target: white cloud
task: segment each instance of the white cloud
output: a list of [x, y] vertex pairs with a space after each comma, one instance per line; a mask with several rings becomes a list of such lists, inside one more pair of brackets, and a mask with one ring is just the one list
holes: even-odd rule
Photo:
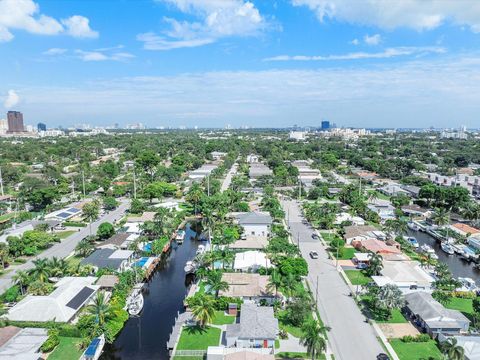
[[126, 52], [116, 52], [110, 53], [99, 51], [85, 51], [76, 49], [75, 52], [79, 59], [86, 62], [107, 61], [125, 61], [135, 57], [134, 55]]
[[364, 42], [368, 45], [379, 45], [382, 40], [382, 38], [380, 34], [371, 35], [366, 34], [363, 39], [364, 39]]
[[61, 22], [52, 17], [40, 13], [39, 5], [32, 0], [0, 0], [0, 41], [9, 41], [13, 39], [12, 30], [23, 30], [33, 34], [52, 35], [56, 35], [64, 33], [76, 37], [91, 37], [97, 33], [90, 29], [88, 24], [89, 20], [81, 16], [74, 16]]
[[4, 107], [8, 109], [9, 109], [15, 106], [19, 103], [20, 99], [19, 95], [15, 92], [17, 91], [10, 89], [12, 90], [9, 90], [7, 95], [4, 101]]
[[66, 33], [74, 37], [81, 38], [98, 38], [98, 32], [91, 29], [89, 25], [89, 19], [82, 16], [76, 15], [66, 19], [62, 20], [62, 24], [66, 27]]
[[52, 56], [57, 56], [65, 54], [67, 51], [68, 53], [68, 49], [60, 48], [51, 48], [44, 52], [43, 51], [43, 55]]
[[137, 39], [144, 43], [144, 48], [148, 50], [167, 50], [185, 47], [195, 47], [210, 44], [221, 38], [233, 36], [255, 36], [259, 34], [264, 30], [268, 28], [269, 24], [252, 2], [243, 0], [157, 0], [157, 1], [169, 4], [190, 15], [196, 17], [199, 21], [180, 21], [170, 18], [162, 19], [171, 27], [161, 34], [150, 32], [137, 35]]
[[359, 41], [356, 37], [355, 39], [354, 39], [350, 42], [351, 44], [356, 46], [359, 45], [360, 42]]
[[364, 52], [357, 52], [340, 55], [313, 56], [297, 55], [292, 56], [290, 55], [282, 55], [273, 57], [265, 58], [264, 61], [336, 61], [349, 60], [372, 59], [385, 59], [403, 56], [408, 56], [432, 53], [440, 54], [446, 52], [446, 49], [442, 47], [435, 47], [402, 47], [388, 48], [381, 52], [372, 53]]
[[339, 124], [349, 126], [401, 127], [456, 126], [463, 124], [478, 127], [480, 80], [480, 61], [477, 53], [467, 57], [449, 57], [428, 61], [421, 59], [407, 62], [351, 67], [326, 66], [313, 70], [284, 70], [190, 73], [171, 76], [122, 78], [109, 80], [78, 83], [73, 87], [36, 87], [26, 86], [22, 89], [22, 97], [29, 99], [22, 107], [24, 114], [33, 114], [39, 118], [49, 117], [50, 123], [67, 125], [87, 119], [95, 124], [130, 123], [132, 118], [143, 118], [142, 122], [152, 126], [168, 124], [172, 126], [183, 124], [190, 126], [223, 126], [227, 122], [235, 125], [268, 126], [288, 126], [301, 121], [302, 125], [317, 125], [322, 117], [327, 117]]
[[474, 32], [480, 32], [480, 1], [464, 0], [457, 0], [453, 1], [445, 0], [357, 0], [290, 0], [294, 6], [305, 6], [314, 11], [321, 22], [327, 19], [335, 19], [351, 23], [378, 27], [385, 29], [392, 29], [400, 27], [411, 28], [417, 30], [428, 30], [436, 28], [445, 23], [451, 23], [459, 26], [466, 25]]

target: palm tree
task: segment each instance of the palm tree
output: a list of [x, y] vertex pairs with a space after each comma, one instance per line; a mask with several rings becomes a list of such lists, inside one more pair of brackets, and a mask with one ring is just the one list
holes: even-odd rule
[[20, 270], [16, 272], [16, 273], [12, 278], [14, 284], [19, 286], [21, 291], [22, 295], [24, 295], [25, 290], [28, 285], [31, 281], [32, 280], [30, 276], [27, 272], [23, 270]]
[[95, 200], [91, 202], [84, 205], [82, 209], [82, 215], [83, 219], [89, 223], [89, 228], [90, 236], [92, 236], [92, 230], [91, 226], [94, 221], [98, 219], [100, 209], [98, 200]]
[[441, 344], [441, 347], [442, 351], [446, 356], [448, 360], [463, 360], [465, 355], [464, 354], [464, 348], [461, 346], [456, 343], [458, 343], [457, 339], [456, 339], [452, 337], [447, 340]]
[[282, 284], [282, 278], [279, 272], [274, 269], [271, 274], [267, 286], [267, 290], [270, 291], [273, 289], [275, 290], [275, 296], [279, 295], [278, 294], [278, 289]]
[[215, 297], [218, 297], [218, 293], [223, 290], [223, 291], [228, 289], [229, 287], [228, 283], [226, 281], [222, 280], [222, 273], [221, 271], [217, 271], [213, 270], [215, 271], [210, 271], [207, 275], [205, 282], [205, 283], [215, 295]]
[[107, 299], [104, 292], [98, 292], [94, 300], [93, 304], [88, 307], [87, 310], [89, 314], [95, 316], [95, 321], [99, 328], [103, 328], [105, 324], [113, 315], [113, 313], [108, 303], [107, 304]]
[[471, 220], [476, 224], [477, 224], [480, 218], [480, 204], [470, 203], [464, 209], [462, 214], [466, 219]]
[[198, 183], [194, 183], [190, 188], [186, 196], [186, 200], [193, 203], [194, 205], [194, 215], [198, 214], [197, 213], [197, 205], [201, 198], [202, 198], [203, 192], [201, 189], [200, 185]]
[[374, 275], [378, 275], [383, 268], [383, 263], [382, 265], [383, 258], [381, 255], [371, 252], [370, 253], [370, 257], [369, 264], [366, 270], [366, 273], [370, 276]]
[[288, 275], [283, 277], [282, 280], [282, 290], [287, 298], [287, 302], [291, 298], [295, 291], [298, 285], [298, 282], [294, 275], [289, 273]]
[[[441, 227], [450, 223], [450, 212], [443, 208], [436, 208], [434, 212], [432, 219], [435, 224]], [[446, 239], [448, 242], [449, 236], [448, 238], [448, 233], [449, 227], [447, 226], [446, 229]]]
[[33, 263], [35, 267], [29, 271], [29, 274], [32, 278], [41, 282], [47, 282], [49, 277], [50, 277], [51, 272], [50, 265], [48, 259], [36, 259], [38, 260], [33, 260]]
[[49, 262], [50, 270], [50, 275], [56, 277], [61, 277], [65, 276], [68, 272], [68, 265], [66, 261], [62, 258], [63, 259], [58, 259], [57, 257], [53, 257]]
[[382, 287], [381, 287], [377, 295], [377, 302], [378, 306], [382, 308], [387, 310], [390, 317], [391, 311], [395, 308], [400, 308], [404, 306], [405, 302], [404, 296], [400, 289], [396, 285], [392, 284], [388, 284]]
[[376, 190], [369, 192], [368, 197], [368, 199], [371, 203], [375, 203], [376, 200], [378, 200], [379, 196]]
[[94, 245], [87, 239], [82, 239], [77, 245], [75, 248], [75, 254], [82, 257], [86, 257], [92, 253], [94, 249]]
[[0, 244], [0, 260], [3, 270], [5, 267], [5, 263], [8, 262], [9, 258], [9, 253], [8, 244], [3, 242], [1, 243]]
[[326, 341], [323, 335], [322, 335], [327, 329], [320, 324], [317, 320], [311, 319], [302, 326], [302, 334], [300, 338], [300, 343], [307, 348], [307, 353], [311, 356], [312, 360], [314, 359], [324, 351], [326, 350]]
[[192, 313], [195, 318], [200, 324], [202, 328], [213, 320], [215, 312], [214, 301], [213, 297], [205, 294], [203, 294], [192, 297], [188, 304]]
[[435, 270], [434, 268], [435, 274], [439, 279], [443, 279], [447, 277], [451, 277], [451, 273], [449, 268], [447, 264], [438, 262], [435, 266]]

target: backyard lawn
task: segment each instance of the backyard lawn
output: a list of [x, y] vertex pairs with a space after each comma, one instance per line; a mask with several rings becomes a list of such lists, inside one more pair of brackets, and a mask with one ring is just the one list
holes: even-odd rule
[[[354, 257], [354, 253], [358, 251], [355, 248], [351, 247], [346, 247], [344, 248], [343, 249], [343, 253], [340, 257], [339, 255], [339, 260], [349, 260], [353, 258]], [[335, 251], [334, 254], [335, 256]]]
[[60, 343], [48, 357], [49, 360], [78, 360], [83, 352], [77, 348], [76, 344], [81, 340], [80, 338], [68, 337], [59, 337]]
[[202, 328], [198, 326], [189, 326], [183, 328], [177, 347], [177, 350], [207, 350], [208, 346], [218, 346], [220, 340], [221, 332], [220, 328], [208, 327]]
[[302, 336], [302, 331], [300, 327], [293, 326], [293, 325], [289, 323], [286, 319], [286, 310], [281, 310], [283, 311], [279, 311], [277, 317], [279, 321], [279, 327], [293, 336], [298, 338]]
[[391, 339], [390, 343], [394, 349], [400, 360], [421, 360], [432, 359], [438, 360], [443, 359], [442, 355], [437, 346], [435, 341], [431, 340], [427, 342], [419, 343], [412, 342], [408, 343], [403, 342], [399, 339]]
[[235, 321], [236, 317], [234, 316], [228, 315], [223, 311], [215, 311], [215, 315], [213, 320], [213, 324], [216, 325], [222, 325], [233, 324]]
[[456, 298], [452, 298], [446, 305], [447, 308], [456, 310], [460, 311], [465, 314], [473, 314], [472, 299]]
[[369, 276], [365, 275], [362, 271], [356, 270], [344, 270], [352, 285], [365, 285], [371, 282], [372, 280]]
[[391, 318], [388, 320], [377, 320], [378, 323], [406, 323], [408, 322], [403, 315], [399, 309], [393, 309], [392, 312]]

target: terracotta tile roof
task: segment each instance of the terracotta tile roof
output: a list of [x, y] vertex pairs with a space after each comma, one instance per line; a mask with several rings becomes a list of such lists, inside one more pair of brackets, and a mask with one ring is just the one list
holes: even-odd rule
[[466, 224], [460, 223], [456, 223], [451, 226], [458, 230], [468, 234], [468, 233], [473, 235], [474, 234], [480, 233], [480, 230], [470, 226]]

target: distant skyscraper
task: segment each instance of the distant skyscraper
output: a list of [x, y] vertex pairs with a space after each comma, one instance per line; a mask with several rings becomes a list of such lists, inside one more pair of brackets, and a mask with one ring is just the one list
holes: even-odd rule
[[8, 125], [8, 131], [9, 133], [13, 133], [24, 132], [23, 115], [21, 112], [13, 111], [8, 111], [7, 115]]
[[47, 129], [46, 124], [42, 123], [38, 123], [37, 125], [37, 129], [39, 132], [42, 131], [46, 131]]
[[325, 121], [325, 120], [321, 122], [321, 128], [322, 130], [326, 130], [330, 129], [330, 123], [329, 121]]

